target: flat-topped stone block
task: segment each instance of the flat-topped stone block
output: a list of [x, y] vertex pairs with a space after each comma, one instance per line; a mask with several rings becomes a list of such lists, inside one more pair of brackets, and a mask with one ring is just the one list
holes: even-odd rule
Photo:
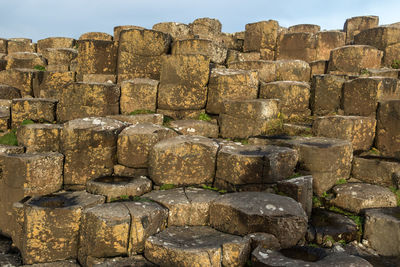
[[21, 95], [20, 90], [12, 86], [4, 84], [0, 84], [0, 99], [4, 99], [11, 100], [17, 98], [21, 98]]
[[28, 124], [20, 127], [17, 132], [17, 136], [18, 144], [25, 147], [27, 153], [32, 152], [44, 152], [49, 151], [56, 152], [60, 152], [60, 137], [62, 129], [62, 125], [56, 124]]
[[22, 97], [29, 96], [33, 96], [34, 89], [39, 87], [39, 81], [44, 73], [38, 70], [28, 69], [8, 69], [10, 70], [0, 71], [0, 83], [8, 85], [19, 89]]
[[172, 41], [178, 40], [189, 39], [193, 37], [192, 33], [191, 33], [189, 25], [183, 23], [171, 22], [163, 22], [155, 24], [152, 27], [153, 30], [163, 32], [171, 35], [172, 39]]
[[56, 107], [57, 101], [53, 99], [35, 98], [22, 98], [18, 99], [13, 99], [11, 107], [11, 112], [12, 128], [16, 128], [20, 126], [23, 121], [28, 119], [39, 122], [52, 122], [56, 120]]
[[333, 188], [333, 192], [335, 193], [335, 198], [330, 202], [334, 205], [344, 209], [355, 213], [359, 213], [365, 209], [371, 208], [386, 207], [393, 207], [397, 206], [396, 197], [394, 193], [393, 193], [387, 188], [376, 185], [374, 185], [363, 183], [348, 183], [346, 184], [338, 185]]
[[38, 40], [37, 43], [37, 52], [39, 53], [43, 53], [46, 49], [53, 48], [73, 48], [73, 47], [75, 43], [75, 39], [66, 37], [49, 37], [47, 38]]
[[72, 83], [76, 81], [75, 72], [69, 71], [64, 72], [52, 71], [46, 71], [43, 75], [42, 81], [39, 86], [34, 92], [36, 97], [54, 99], [59, 100], [61, 95], [63, 91], [63, 87], [67, 86], [70, 83]]
[[377, 148], [381, 151], [382, 155], [388, 157], [392, 157], [400, 159], [400, 141], [398, 137], [400, 133], [400, 116], [399, 118], [400, 110], [400, 100], [388, 100], [386, 101], [380, 101], [379, 103], [377, 115], [377, 123], [376, 144]]
[[161, 125], [163, 124], [164, 116], [163, 114], [151, 113], [153, 114], [145, 114], [125, 115], [111, 115], [107, 116], [107, 117], [123, 122], [130, 124], [149, 123], [155, 124], [157, 125]]
[[276, 77], [276, 64], [274, 61], [268, 60], [242, 60], [240, 61], [235, 61], [228, 63], [228, 67], [229, 69], [250, 70], [255, 70], [257, 71], [259, 76], [259, 80], [263, 82], [270, 82], [275, 81]]
[[148, 160], [149, 154], [155, 144], [162, 140], [174, 137], [178, 135], [176, 132], [166, 127], [158, 125], [146, 123], [140, 123], [128, 127], [123, 130], [118, 136], [117, 151], [118, 163], [129, 167], [140, 168], [148, 168]]
[[237, 70], [227, 69], [213, 69], [211, 72], [208, 88], [207, 104], [206, 109], [208, 113], [218, 114], [221, 112], [223, 101], [228, 100], [236, 100], [255, 99], [258, 95], [258, 75], [256, 71]]
[[7, 69], [23, 68], [28, 69], [34, 69], [35, 66], [46, 66], [46, 62], [40, 54], [27, 52], [15, 52], [17, 53], [12, 53], [7, 55], [4, 59], [7, 60], [6, 70]]
[[109, 41], [113, 41], [113, 36], [109, 34], [102, 32], [89, 32], [82, 34], [79, 38], [79, 40], [100, 40]]
[[203, 39], [186, 39], [184, 40], [179, 40], [174, 42], [172, 46], [171, 51], [172, 55], [202, 55], [208, 57], [212, 63], [220, 64], [224, 64], [227, 56], [227, 49], [223, 47], [217, 43], [211, 40]]
[[158, 234], [147, 239], [145, 250], [145, 257], [156, 264], [170, 266], [243, 266], [247, 260], [250, 250], [249, 240], [241, 237], [223, 233], [215, 230], [209, 227], [201, 226], [195, 227], [170, 227]]
[[34, 198], [24, 204], [24, 216], [22, 236], [23, 240], [21, 250], [24, 263], [28, 264], [49, 262], [73, 258], [77, 258], [79, 235], [82, 211], [85, 208], [91, 207], [104, 202], [104, 197], [100, 196], [95, 196], [82, 191], [74, 192], [62, 192], [50, 195]]
[[128, 177], [120, 176], [104, 176], [88, 181], [86, 185], [86, 190], [90, 193], [105, 196], [107, 202], [115, 201], [122, 196], [126, 197], [135, 196], [140, 196], [152, 190], [152, 182], [145, 176]]
[[195, 36], [199, 38], [204, 38], [209, 39], [221, 34], [222, 25], [220, 21], [218, 19], [205, 17], [207, 18], [199, 18], [195, 19], [192, 23], [189, 24], [190, 30], [191, 33]]
[[148, 193], [143, 196], [166, 207], [168, 210], [168, 226], [190, 226], [209, 225], [209, 211], [211, 203], [214, 200], [219, 196], [219, 193], [214, 191], [197, 188], [185, 187], [187, 188], [178, 188], [166, 190], [153, 190], [152, 192]]
[[154, 267], [158, 266], [154, 264], [145, 259], [142, 255], [133, 255], [135, 256], [127, 257], [118, 257], [108, 258], [92, 259], [90, 263], [92, 266], [99, 267], [106, 267], [121, 266], [125, 266], [146, 267]]
[[358, 45], [368, 45], [378, 48], [376, 49], [384, 50], [388, 46], [400, 42], [400, 28], [391, 26], [378, 26], [380, 27], [375, 27], [363, 30], [358, 34], [354, 36], [354, 43]]
[[260, 51], [260, 49], [265, 49], [274, 50], [276, 46], [276, 42], [278, 34], [279, 27], [279, 23], [274, 20], [269, 20], [267, 21], [263, 21], [252, 23], [246, 24], [245, 29], [245, 33], [243, 51], [246, 52], [256, 51]]
[[129, 114], [138, 110], [146, 110], [155, 112], [156, 108], [157, 100], [157, 95], [159, 82], [155, 80], [150, 79], [136, 78], [136, 79], [125, 81], [121, 83], [121, 87], [120, 108], [122, 114]]
[[296, 81], [309, 82], [310, 78], [311, 69], [308, 63], [304, 61], [300, 60], [277, 60], [276, 62], [275, 60], [276, 68], [275, 81]]
[[59, 97], [59, 102], [57, 108], [57, 119], [63, 122], [79, 118], [82, 118], [92, 116], [99, 116], [114, 115], [119, 113], [119, 105], [120, 89], [117, 85], [108, 83], [84, 83], [78, 82], [76, 83], [70, 83], [63, 87]]
[[291, 198], [263, 192], [240, 192], [227, 194], [221, 196], [212, 202], [210, 209], [210, 223], [213, 228], [225, 232], [238, 235], [244, 235], [257, 232], [265, 232], [275, 235], [283, 248], [290, 247], [294, 245], [305, 235], [307, 226], [307, 216], [300, 204]]
[[64, 126], [61, 137], [61, 152], [65, 155], [64, 176], [64, 184], [80, 186], [84, 186], [88, 180], [103, 176], [111, 175], [113, 167], [117, 161], [117, 135], [126, 127], [125, 123], [108, 118], [92, 117], [87, 118], [78, 119], [67, 122]]
[[346, 34], [346, 44], [352, 44], [354, 40], [354, 36], [361, 32], [362, 31], [371, 28], [377, 27], [379, 23], [379, 17], [377, 16], [356, 16], [358, 17], [353, 17], [346, 20], [344, 25], [343, 30]]
[[228, 65], [233, 62], [238, 61], [256, 61], [261, 59], [261, 57], [260, 52], [242, 52], [235, 50], [228, 50], [226, 62]]
[[372, 147], [374, 140], [375, 134], [376, 122], [375, 118], [371, 117], [351, 116], [327, 116], [325, 117], [320, 117], [315, 120], [313, 124], [313, 134], [316, 136], [321, 136], [330, 138], [334, 138], [347, 140], [351, 142], [353, 147], [354, 152], [359, 150], [368, 151]]
[[207, 121], [197, 120], [178, 120], [170, 122], [170, 127], [180, 134], [185, 135], [197, 135], [212, 138], [217, 138], [219, 134], [219, 129], [218, 125]]

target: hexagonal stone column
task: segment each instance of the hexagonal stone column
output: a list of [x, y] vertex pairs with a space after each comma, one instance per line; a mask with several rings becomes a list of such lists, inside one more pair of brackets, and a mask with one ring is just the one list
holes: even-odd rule
[[43, 66], [47, 65], [43, 57], [39, 54], [35, 53], [22, 52], [18, 52], [16, 53], [8, 54], [5, 58], [7, 61], [6, 69], [34, 69], [35, 66]]
[[259, 51], [262, 49], [268, 49], [272, 51], [275, 50], [276, 46], [277, 39], [279, 27], [279, 22], [272, 20], [267, 21], [263, 21], [252, 23], [246, 24], [245, 29], [244, 45], [243, 50], [245, 52], [255, 51]]
[[164, 115], [155, 113], [156, 114], [145, 114], [125, 115], [113, 115], [107, 116], [107, 117], [124, 122], [131, 124], [148, 123], [156, 124], [159, 125], [163, 125]]
[[62, 125], [56, 124], [28, 124], [20, 127], [17, 132], [17, 136], [18, 144], [26, 147], [26, 152], [43, 152], [47, 151], [60, 152], [60, 138], [62, 127]]
[[313, 134], [316, 136], [321, 136], [330, 138], [334, 138], [347, 140], [351, 142], [353, 147], [353, 151], [358, 151], [362, 150], [367, 151], [372, 147], [374, 140], [375, 134], [376, 122], [375, 118], [371, 117], [351, 116], [328, 116], [326, 117], [320, 117], [315, 120], [313, 124]]
[[371, 209], [366, 211], [366, 216], [364, 232], [364, 238], [368, 240], [372, 248], [377, 251], [380, 255], [391, 256], [398, 256], [400, 253], [400, 207], [391, 208]]
[[121, 91], [120, 106], [122, 114], [129, 114], [132, 112], [139, 110], [147, 110], [155, 112], [156, 108], [157, 101], [158, 81], [150, 79], [137, 78], [132, 80], [121, 82]]
[[202, 55], [172, 55], [162, 57], [162, 68], [160, 81], [160, 85], [158, 91], [158, 101], [157, 105], [159, 109], [174, 110], [188, 110], [201, 109], [205, 107], [207, 96], [207, 85], [209, 78], [209, 59]]
[[0, 166], [2, 175], [0, 179], [0, 212], [5, 215], [0, 217], [0, 228], [3, 233], [9, 235], [14, 228], [12, 207], [13, 203], [19, 201], [28, 196], [36, 196], [53, 193], [61, 189], [63, 182], [63, 155], [58, 153], [39, 153], [33, 154], [29, 153], [19, 154], [10, 154], [0, 153]]
[[226, 194], [221, 196], [212, 202], [210, 209], [210, 225], [216, 229], [225, 232], [238, 235], [244, 235], [257, 232], [265, 232], [275, 235], [283, 248], [290, 247], [294, 245], [305, 235], [307, 227], [307, 216], [300, 203], [288, 197], [262, 192], [241, 192], [237, 193]]
[[271, 82], [276, 80], [276, 62], [269, 60], [244, 60], [242, 61], [237, 61], [231, 62], [228, 64], [228, 68], [232, 69], [247, 70], [257, 70], [259, 76], [259, 80], [263, 82]]
[[377, 148], [381, 151], [384, 156], [393, 157], [400, 159], [400, 138], [399, 140], [400, 132], [400, 100], [388, 100], [386, 101], [381, 101], [379, 104], [377, 119], [377, 133], [376, 142]]
[[260, 89], [260, 93], [259, 98], [266, 99], [280, 99], [280, 110], [283, 115], [290, 117], [303, 117], [308, 116], [312, 113], [309, 108], [310, 92], [310, 88], [309, 84], [305, 82], [285, 81], [276, 81], [278, 82], [265, 83], [261, 83]]
[[253, 99], [257, 98], [258, 92], [258, 75], [256, 71], [237, 70], [227, 69], [212, 69], [210, 79], [208, 86], [207, 104], [206, 109], [208, 113], [218, 114], [221, 113], [223, 101], [228, 100], [238, 100]]
[[353, 45], [349, 46], [344, 46], [336, 48], [331, 51], [328, 68], [328, 72], [330, 73], [334, 72], [340, 74], [354, 74], [358, 75], [362, 69], [373, 68], [380, 68], [383, 55], [383, 52], [374, 47], [365, 45]]
[[292, 175], [298, 160], [298, 156], [296, 151], [292, 149], [283, 147], [270, 146], [238, 145], [233, 143], [224, 145], [218, 152], [217, 159], [217, 166], [215, 182], [215, 187], [231, 191], [244, 185], [255, 184], [270, 184], [287, 178]]
[[198, 135], [211, 138], [217, 138], [219, 134], [219, 129], [218, 125], [207, 121], [197, 120], [174, 120], [176, 121], [171, 121], [170, 126], [171, 127], [178, 133], [184, 135]]
[[59, 100], [63, 89], [62, 88], [70, 83], [75, 82], [75, 72], [69, 71], [65, 72], [47, 71], [43, 74], [43, 79], [38, 89], [39, 90], [35, 90], [35, 97], [48, 98]]
[[152, 29], [156, 31], [159, 31], [170, 34], [172, 38], [172, 41], [185, 39], [189, 39], [193, 37], [192, 33], [190, 31], [189, 25], [181, 23], [173, 22], [162, 22], [153, 25]]
[[18, 99], [13, 99], [11, 107], [12, 128], [18, 128], [25, 119], [29, 119], [34, 121], [47, 122], [52, 122], [56, 120], [56, 115], [55, 117], [56, 109], [56, 105], [57, 101], [52, 99], [32, 98], [22, 98]]
[[218, 145], [214, 140], [199, 136], [178, 136], [173, 138], [163, 140], [157, 143], [150, 152], [149, 161], [149, 174], [154, 183], [158, 185], [163, 184], [185, 185], [202, 184], [212, 184], [215, 173], [215, 168], [216, 154], [218, 149]]
[[210, 18], [198, 18], [193, 21], [193, 22], [189, 24], [190, 30], [191, 33], [200, 38], [211, 39], [221, 34], [222, 25], [220, 21], [218, 19]]
[[87, 265], [87, 258], [92, 257], [99, 258], [126, 255], [128, 251], [128, 245], [129, 231], [131, 218], [128, 210], [123, 203], [108, 203], [83, 210], [80, 227], [78, 257], [81, 264]]
[[171, 51], [172, 55], [203, 55], [209, 58], [211, 62], [218, 64], [224, 64], [227, 56], [227, 49], [219, 44], [208, 39], [186, 39], [184, 40], [179, 40], [174, 42], [172, 46]]
[[48, 48], [43, 51], [42, 52], [43, 56], [47, 59], [48, 64], [46, 68], [47, 71], [65, 72], [72, 71], [72, 62], [76, 59], [78, 55], [78, 51], [76, 49], [70, 48]]
[[370, 28], [365, 30], [354, 36], [354, 43], [358, 45], [369, 45], [377, 48], [378, 49], [383, 51], [387, 46], [400, 42], [400, 28], [389, 25], [387, 26], [382, 26]]
[[396, 195], [387, 188], [381, 186], [364, 183], [349, 183], [345, 184], [337, 185], [332, 189], [335, 194], [335, 198], [331, 202], [332, 204], [337, 206], [343, 209], [348, 210], [355, 213], [359, 213], [365, 209], [371, 208], [388, 207], [396, 207], [397, 205]]
[[371, 116], [375, 116], [378, 105], [378, 101], [388, 99], [400, 97], [400, 92], [397, 86], [397, 79], [381, 77], [369, 77], [367, 78], [359, 78], [345, 82], [343, 90], [343, 108], [346, 115]]
[[140, 123], [128, 127], [123, 130], [118, 136], [118, 153], [117, 151], [118, 163], [119, 163], [128, 167], [137, 168], [148, 168], [148, 160], [149, 154], [155, 144], [162, 140], [171, 138], [177, 136], [178, 134], [172, 130], [168, 128], [158, 125], [146, 123]]
[[64, 124], [64, 128], [61, 137], [61, 148], [62, 152], [65, 156], [64, 175], [64, 184], [74, 186], [84, 186], [88, 180], [99, 177], [109, 175], [112, 173], [113, 166], [116, 164], [117, 144], [117, 136], [127, 124], [108, 118], [101, 118], [92, 117], [73, 120]]
[[29, 69], [8, 69], [10, 70], [0, 71], [0, 83], [15, 87], [15, 88], [19, 89], [22, 97], [29, 96], [33, 96], [33, 90], [39, 86], [39, 80], [44, 73], [37, 70]]
[[6, 99], [11, 100], [15, 98], [21, 98], [21, 94], [19, 89], [15, 88], [15, 87], [4, 84], [0, 84], [0, 99]]
[[104, 197], [92, 195], [82, 191], [74, 192], [62, 192], [50, 195], [34, 198], [24, 204], [23, 242], [21, 251], [24, 263], [28, 264], [49, 262], [73, 258], [77, 258], [78, 248], [79, 232], [82, 210], [86, 207], [91, 207], [104, 202]]
[[59, 96], [59, 102], [57, 108], [57, 120], [64, 122], [70, 120], [92, 116], [102, 116], [119, 114], [119, 104], [120, 90], [117, 85], [108, 83], [80, 83], [70, 83], [66, 86], [62, 88], [61, 94]]
[[151, 261], [157, 264], [169, 266], [205, 266], [209, 267], [216, 266], [243, 266], [247, 260], [250, 250], [249, 240], [244, 238], [220, 232], [208, 227], [198, 226], [196, 227], [170, 227], [158, 234], [147, 239], [145, 247], [145, 257]]
[[362, 31], [371, 28], [377, 27], [379, 23], [379, 17], [377, 16], [356, 16], [358, 17], [354, 17], [347, 19], [344, 25], [343, 29], [346, 34], [346, 44], [351, 44], [354, 40], [354, 36], [361, 32]]
[[275, 60], [276, 70], [276, 75], [274, 80], [277, 81], [292, 81], [309, 82], [310, 78], [311, 69], [308, 63], [304, 61], [300, 60], [277, 60], [276, 62]]
[[220, 133], [223, 138], [247, 138], [254, 135], [262, 135], [266, 134], [268, 127], [272, 120], [277, 118], [279, 111], [279, 100], [275, 99], [256, 99], [252, 100], [237, 100], [225, 101], [223, 107], [221, 114], [219, 115]]
[[46, 49], [51, 48], [70, 48], [74, 47], [75, 39], [66, 37], [49, 37], [47, 38], [38, 40], [37, 43], [37, 52], [39, 53], [43, 53]]
[[168, 218], [168, 226], [187, 226], [209, 225], [209, 209], [211, 202], [219, 196], [219, 193], [214, 191], [196, 188], [174, 188], [176, 189], [164, 190], [155, 190], [143, 196], [168, 208], [169, 213]]

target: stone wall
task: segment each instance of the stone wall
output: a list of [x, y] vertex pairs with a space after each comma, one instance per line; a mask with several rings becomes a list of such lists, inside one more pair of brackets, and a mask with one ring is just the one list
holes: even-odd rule
[[79, 39], [51, 37], [34, 42], [27, 38], [0, 39], [0, 191], [0, 233], [5, 236], [0, 251], [0, 264], [58, 266], [244, 266], [248, 264], [268, 267], [285, 260], [287, 266], [309, 264], [352, 266], [373, 266], [367, 260], [385, 262], [384, 256], [400, 257], [400, 225], [400, 30], [397, 24], [379, 26], [379, 19], [375, 16], [347, 18], [343, 30], [321, 31], [319, 25], [303, 24], [286, 28], [271, 20], [246, 24], [244, 32], [230, 34], [221, 32], [222, 26], [218, 19], [201, 18], [187, 24], [169, 22], [156, 24], [150, 29], [129, 25], [114, 27], [114, 36], [98, 32], [85, 33]]

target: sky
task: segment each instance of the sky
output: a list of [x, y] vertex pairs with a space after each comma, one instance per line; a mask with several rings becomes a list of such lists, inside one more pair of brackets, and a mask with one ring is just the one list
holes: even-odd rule
[[353, 1], [347, 0], [272, 0], [203, 0], [199, 1], [181, 0], [45, 0], [0, 0], [0, 38], [10, 38], [23, 37], [30, 38], [35, 41], [49, 37], [67, 37], [78, 38], [82, 34], [88, 32], [104, 32], [112, 34], [114, 26], [123, 25], [135, 25], [150, 28], [155, 24], [161, 22], [179, 22], [188, 24], [197, 18], [205, 17], [216, 18], [220, 20], [223, 26], [223, 32], [232, 33], [245, 30], [245, 24], [259, 21], [273, 19], [278, 21], [281, 26], [287, 27], [298, 24], [315, 24], [320, 25], [322, 30], [342, 29], [346, 19], [354, 16], [371, 15], [377, 15], [380, 19], [380, 24], [388, 24], [400, 21], [400, 0], [394, 0], [359, 0]]

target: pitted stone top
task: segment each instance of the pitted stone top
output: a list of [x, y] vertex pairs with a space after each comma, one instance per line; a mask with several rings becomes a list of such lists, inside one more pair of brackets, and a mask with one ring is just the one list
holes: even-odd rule
[[109, 118], [101, 117], [86, 117], [88, 118], [83, 118], [72, 120], [64, 124], [64, 129], [69, 130], [69, 129], [73, 130], [77, 129], [78, 130], [84, 129], [94, 131], [118, 131], [127, 126], [127, 124], [123, 122]]

